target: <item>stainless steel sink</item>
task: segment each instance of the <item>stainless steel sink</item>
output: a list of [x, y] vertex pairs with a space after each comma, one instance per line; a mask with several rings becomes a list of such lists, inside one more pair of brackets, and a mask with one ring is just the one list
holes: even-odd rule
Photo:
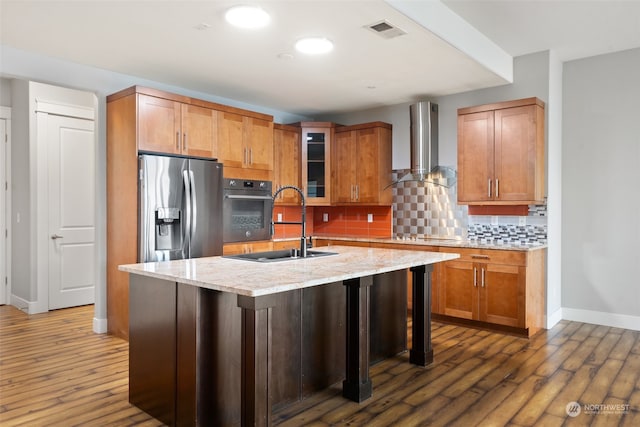
[[[266, 263], [284, 261], [298, 259], [302, 259], [300, 256], [300, 251], [297, 249], [287, 249], [285, 250], [268, 251], [262, 252], [241, 254], [222, 256], [225, 258], [244, 260], [258, 262]], [[337, 255], [337, 253], [333, 252], [307, 250], [307, 258], [314, 258], [333, 255]]]

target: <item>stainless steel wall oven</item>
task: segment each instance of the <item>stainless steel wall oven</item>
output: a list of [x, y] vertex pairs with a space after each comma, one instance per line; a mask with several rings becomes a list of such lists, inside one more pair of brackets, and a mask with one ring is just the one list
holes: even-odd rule
[[224, 196], [223, 207], [224, 230], [223, 239], [225, 243], [260, 240], [267, 240], [271, 238], [270, 231], [273, 205], [272, 194], [272, 183], [268, 181], [234, 179], [224, 178], [223, 191]]

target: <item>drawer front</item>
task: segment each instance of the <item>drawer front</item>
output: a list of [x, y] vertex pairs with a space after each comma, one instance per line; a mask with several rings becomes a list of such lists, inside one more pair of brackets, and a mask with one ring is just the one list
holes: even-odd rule
[[460, 254], [460, 261], [475, 262], [484, 262], [494, 264], [501, 264], [523, 266], [527, 266], [527, 253], [524, 251], [502, 250], [482, 249], [457, 248], [445, 247], [440, 247], [440, 252], [452, 253], [456, 253]]

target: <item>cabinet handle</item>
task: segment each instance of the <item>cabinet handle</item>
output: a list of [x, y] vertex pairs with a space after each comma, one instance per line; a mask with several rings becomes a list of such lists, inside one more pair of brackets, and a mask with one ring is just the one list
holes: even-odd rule
[[487, 255], [483, 255], [473, 254], [472, 253], [471, 258], [476, 259], [483, 259], [488, 260], [491, 258]]
[[252, 165], [253, 163], [252, 148], [249, 148], [249, 164]]
[[180, 150], [180, 132], [176, 132], [176, 149], [179, 150]]
[[183, 134], [183, 150], [186, 150], [187, 148], [187, 136], [186, 132], [184, 133]]
[[485, 286], [485, 268], [481, 268], [481, 287], [484, 288]]
[[356, 184], [355, 186], [356, 192], [356, 201], [360, 200], [359, 199], [359, 185]]
[[355, 197], [354, 186], [352, 183], [350, 186], [350, 200], [355, 200]]
[[474, 278], [474, 282], [473, 280], [474, 287], [477, 287], [477, 269], [478, 268], [474, 267], [473, 272]]
[[499, 179], [496, 179], [496, 188], [495, 192], [496, 198], [499, 198]]
[[247, 147], [243, 148], [243, 163], [245, 166], [248, 162]]
[[488, 180], [488, 198], [491, 198], [492, 193], [491, 190], [491, 181], [493, 180], [489, 179]]

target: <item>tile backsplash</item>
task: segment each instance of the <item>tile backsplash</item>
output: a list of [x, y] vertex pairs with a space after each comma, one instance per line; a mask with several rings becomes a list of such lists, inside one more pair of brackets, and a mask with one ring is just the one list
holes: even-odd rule
[[[417, 182], [410, 181], [408, 182], [400, 183], [393, 187], [393, 234], [398, 237], [402, 237], [463, 239], [467, 238], [468, 214], [467, 205], [457, 205], [457, 194], [455, 185], [450, 188]], [[408, 170], [395, 170], [392, 177], [394, 181], [408, 173]]]
[[[451, 188], [416, 182], [407, 182], [396, 185], [393, 189], [393, 236], [400, 237], [466, 239], [491, 244], [517, 244], [528, 245], [547, 244], [547, 234], [546, 206], [531, 206], [520, 210], [524, 213], [528, 211], [528, 216], [491, 215], [470, 215], [467, 205], [457, 205], [457, 188], [454, 184]], [[405, 175], [409, 170], [394, 170], [393, 180]]]

